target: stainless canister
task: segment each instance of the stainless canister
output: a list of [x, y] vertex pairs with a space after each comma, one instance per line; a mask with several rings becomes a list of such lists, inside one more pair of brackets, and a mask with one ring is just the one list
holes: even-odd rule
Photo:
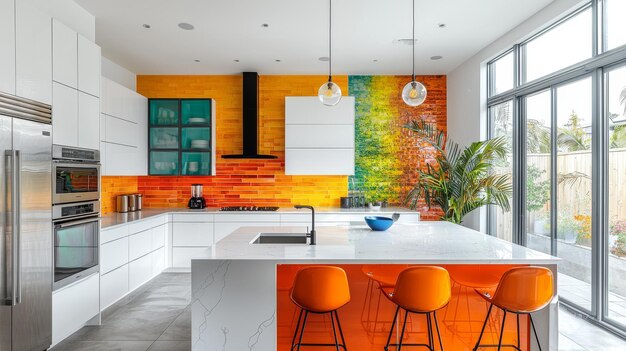
[[129, 196], [128, 194], [129, 202], [129, 211], [132, 212], [136, 211], [137, 209], [137, 198], [136, 194], [130, 194]]
[[143, 206], [143, 195], [138, 193], [136, 195], [135, 193], [136, 201], [136, 211], [141, 211]]
[[127, 195], [118, 195], [117, 198], [117, 212], [121, 213], [125, 213], [129, 212], [129, 196]]

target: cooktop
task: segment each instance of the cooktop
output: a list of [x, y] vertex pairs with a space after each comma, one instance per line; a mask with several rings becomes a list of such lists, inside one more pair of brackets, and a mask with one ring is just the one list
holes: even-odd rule
[[280, 208], [279, 207], [269, 206], [227, 206], [225, 207], [221, 207], [220, 211], [276, 211]]

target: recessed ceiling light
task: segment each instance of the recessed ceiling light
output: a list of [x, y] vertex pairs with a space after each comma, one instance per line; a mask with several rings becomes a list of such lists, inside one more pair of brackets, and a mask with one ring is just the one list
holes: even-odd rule
[[269, 24], [265, 23], [264, 22], [261, 26], [265, 28], [269, 27]]
[[319, 57], [318, 60], [320, 61], [325, 62], [329, 61], [329, 57], [323, 56], [324, 57]]
[[184, 30], [193, 30], [195, 27], [191, 24], [183, 22], [178, 24], [178, 27]]
[[396, 39], [392, 42], [395, 44], [412, 45], [418, 42], [418, 39], [412, 40], [414, 39], [409, 38], [407, 39]]
[[142, 27], [148, 29], [152, 28], [151, 27], [151, 25], [147, 24], [143, 24]]
[[280, 59], [276, 59], [275, 62], [281, 62], [281, 60]]
[[200, 62], [200, 60], [199, 59], [195, 59], [194, 62]]
[[443, 58], [443, 57], [439, 55], [434, 55], [436, 56], [431, 56], [430, 59], [433, 60], [439, 60]]
[[239, 62], [241, 61], [238, 59], [234, 59], [233, 61], [238, 63]]
[[446, 24], [444, 23], [439, 23], [438, 26], [440, 28], [445, 28], [446, 26]]

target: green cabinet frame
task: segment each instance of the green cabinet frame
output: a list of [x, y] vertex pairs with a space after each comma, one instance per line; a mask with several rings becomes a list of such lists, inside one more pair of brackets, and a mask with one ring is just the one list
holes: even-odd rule
[[215, 175], [215, 114], [216, 108], [214, 99], [194, 99], [161, 98], [157, 99], [149, 99], [148, 120], [148, 175], [187, 176], [208, 176]]

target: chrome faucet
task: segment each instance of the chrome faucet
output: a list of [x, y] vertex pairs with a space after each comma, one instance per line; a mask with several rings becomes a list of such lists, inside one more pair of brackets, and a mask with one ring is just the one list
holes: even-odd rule
[[315, 220], [315, 210], [313, 206], [303, 205], [295, 205], [294, 207], [297, 209], [310, 209], [312, 212], [312, 223], [311, 230], [307, 235], [310, 239], [310, 245], [316, 245], [316, 241]]

